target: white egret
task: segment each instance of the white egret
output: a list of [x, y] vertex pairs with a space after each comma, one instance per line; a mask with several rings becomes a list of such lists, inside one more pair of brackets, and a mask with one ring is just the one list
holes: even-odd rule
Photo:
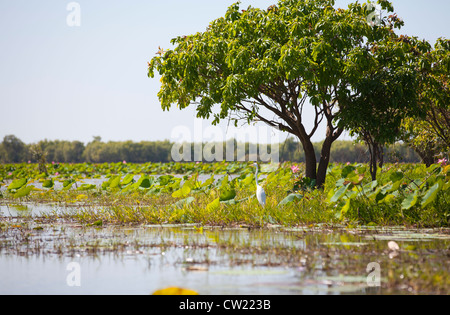
[[256, 195], [257, 199], [261, 206], [265, 207], [266, 196], [265, 192], [263, 188], [263, 187], [258, 184], [258, 165], [259, 164], [255, 163], [252, 165], [256, 167], [255, 177], [256, 185]]

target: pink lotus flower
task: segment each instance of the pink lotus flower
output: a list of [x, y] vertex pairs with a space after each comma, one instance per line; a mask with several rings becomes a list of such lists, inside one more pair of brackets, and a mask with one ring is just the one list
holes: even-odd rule
[[31, 164], [31, 161], [29, 159], [28, 164]]
[[56, 162], [52, 161], [52, 165], [56, 164], [54, 163]]
[[438, 160], [438, 164], [441, 164], [443, 166], [447, 165], [448, 161], [446, 158], [443, 158]]
[[127, 164], [128, 163], [124, 160], [123, 159], [123, 164]]
[[294, 174], [298, 172], [300, 169], [297, 165], [293, 165], [292, 167], [291, 165], [291, 169]]
[[8, 176], [12, 176], [13, 175], [10, 171], [8, 174]]
[[56, 171], [55, 176], [58, 176], [59, 174], [59, 172], [57, 172]]

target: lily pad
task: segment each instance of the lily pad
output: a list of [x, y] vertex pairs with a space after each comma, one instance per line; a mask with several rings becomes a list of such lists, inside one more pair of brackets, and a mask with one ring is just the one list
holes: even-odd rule
[[180, 209], [184, 207], [186, 205], [188, 205], [192, 203], [195, 199], [194, 197], [188, 197], [186, 198], [178, 201], [173, 205], [176, 207]]
[[13, 181], [8, 187], [8, 190], [15, 190], [19, 189], [25, 185], [28, 181], [26, 178], [21, 178], [23, 179], [18, 179]]
[[303, 197], [303, 195], [299, 194], [290, 194], [279, 203], [279, 206], [284, 205], [285, 205], [289, 204], [297, 200], [301, 200]]
[[14, 194], [14, 198], [21, 198], [29, 195], [32, 190], [33, 190], [34, 186], [27, 186], [20, 189]]
[[221, 189], [220, 196], [220, 201], [227, 201], [235, 198], [236, 196], [236, 191], [234, 189], [228, 188], [230, 189]]
[[52, 188], [54, 185], [54, 183], [52, 179], [47, 179], [49, 180], [45, 180], [42, 185], [42, 187], [47, 188]]

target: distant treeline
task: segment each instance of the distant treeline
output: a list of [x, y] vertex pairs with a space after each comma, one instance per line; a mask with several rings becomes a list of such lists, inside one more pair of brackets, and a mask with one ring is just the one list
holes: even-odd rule
[[[3, 141], [0, 145], [0, 163], [38, 162], [43, 157], [47, 162], [76, 163], [88, 162], [97, 163], [126, 161], [133, 163], [160, 162], [172, 162], [171, 154], [174, 143], [167, 141], [150, 141], [134, 142], [130, 141], [114, 142], [102, 142], [100, 137], [96, 137], [86, 145], [80, 141], [44, 140], [34, 144], [26, 144], [12, 134], [4, 137]], [[337, 141], [332, 145], [331, 156], [331, 161], [340, 163], [355, 162], [365, 163], [369, 161], [369, 155], [365, 146], [360, 144], [356, 144], [352, 141]], [[385, 149], [385, 162], [393, 162], [416, 163], [421, 161], [417, 154], [411, 149], [402, 143], [398, 143]], [[304, 162], [304, 153], [299, 143], [292, 138], [288, 138], [285, 142], [279, 144], [279, 157], [280, 161]], [[250, 153], [251, 144], [245, 143], [246, 160], [253, 159]], [[321, 142], [314, 144], [316, 152], [320, 152]], [[194, 144], [190, 144], [191, 152], [191, 157], [194, 161]], [[223, 143], [224, 161], [226, 158], [226, 143]], [[235, 151], [238, 146], [235, 140], [229, 140], [234, 142]]]

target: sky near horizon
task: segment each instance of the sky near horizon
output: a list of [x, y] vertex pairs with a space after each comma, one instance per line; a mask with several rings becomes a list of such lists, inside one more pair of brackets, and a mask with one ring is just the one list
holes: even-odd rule
[[[73, 1], [51, 0], [32, 1], [26, 0], [0, 0], [0, 138], [12, 133], [28, 144], [44, 139], [77, 140], [87, 143], [98, 135], [105, 141], [179, 140], [174, 129], [193, 137], [200, 123], [203, 132], [208, 129], [210, 122], [194, 120], [195, 112], [193, 107], [181, 111], [176, 108], [163, 113], [156, 95], [160, 85], [158, 78], [151, 79], [147, 77], [147, 63], [154, 56], [159, 46], [167, 49], [172, 38], [205, 30], [210, 21], [224, 15], [226, 8], [237, 0], [168, 0], [164, 1], [84, 0], [76, 1], [80, 8], [80, 26], [68, 26], [67, 19], [70, 13], [66, 6]], [[440, 37], [450, 38], [450, 0], [392, 0], [396, 12], [405, 22], [405, 27], [398, 33], [417, 36], [433, 43]], [[277, 0], [243, 0], [240, 7], [245, 8], [249, 5], [266, 9]], [[316, 132], [315, 141], [323, 140], [325, 134], [323, 128]], [[345, 7], [351, 0], [336, 0], [336, 7]], [[229, 130], [225, 121], [220, 125], [224, 133]], [[287, 135], [282, 134], [280, 140], [284, 140]]]

